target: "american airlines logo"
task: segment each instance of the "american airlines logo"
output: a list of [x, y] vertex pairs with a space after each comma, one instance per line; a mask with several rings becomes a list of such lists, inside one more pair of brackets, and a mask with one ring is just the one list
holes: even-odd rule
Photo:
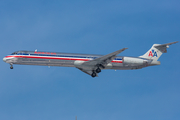
[[158, 57], [157, 54], [157, 52], [156, 51], [152, 49], [149, 53], [149, 55], [147, 56]]

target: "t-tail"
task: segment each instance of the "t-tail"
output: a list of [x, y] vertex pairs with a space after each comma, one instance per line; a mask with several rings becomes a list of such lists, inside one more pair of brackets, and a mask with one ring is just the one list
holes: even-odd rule
[[160, 62], [158, 61], [157, 61], [163, 53], [167, 53], [167, 47], [168, 49], [170, 44], [171, 45], [177, 43], [178, 41], [174, 42], [173, 42], [165, 44], [153, 44], [153, 45], [149, 51], [144, 54], [144, 55], [138, 57], [149, 59], [153, 61], [151, 62], [154, 63], [158, 64], [158, 62], [159, 62], [160, 65]]

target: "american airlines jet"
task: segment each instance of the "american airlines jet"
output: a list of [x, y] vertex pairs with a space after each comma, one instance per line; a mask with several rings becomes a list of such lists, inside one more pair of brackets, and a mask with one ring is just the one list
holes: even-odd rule
[[68, 53], [48, 52], [38, 52], [37, 50], [33, 51], [18, 51], [11, 54], [3, 58], [3, 61], [10, 64], [10, 69], [13, 69], [13, 64], [28, 65], [34, 65], [53, 66], [74, 67], [75, 67], [87, 74], [93, 76], [91, 77], [95, 77], [99, 75], [97, 74], [100, 73], [102, 69], [106, 69], [125, 70], [140, 69], [145, 67], [157, 65], [160, 65], [160, 61], [158, 61], [159, 58], [162, 54], [167, 52], [167, 47], [168, 49], [170, 44], [171, 45], [176, 43], [178, 42], [171, 42], [173, 43], [161, 44], [154, 44], [148, 52], [147, 52], [143, 55], [138, 57], [134, 57], [118, 56], [116, 56], [128, 48], [124, 48], [109, 54], [103, 56], [103, 55], [83, 54], [72, 54]]

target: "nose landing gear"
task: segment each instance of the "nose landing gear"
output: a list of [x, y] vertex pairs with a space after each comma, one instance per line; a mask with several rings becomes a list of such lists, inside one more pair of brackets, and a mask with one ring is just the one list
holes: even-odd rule
[[13, 64], [9, 64], [11, 65], [10, 68], [11, 69], [13, 69]]

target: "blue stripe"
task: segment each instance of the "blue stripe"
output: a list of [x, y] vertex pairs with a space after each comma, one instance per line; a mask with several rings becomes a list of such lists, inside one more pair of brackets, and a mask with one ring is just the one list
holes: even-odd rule
[[[45, 56], [58, 57], [64, 57], [77, 58], [88, 58], [95, 59], [99, 57], [93, 57], [79, 56], [75, 56], [61, 55], [55, 55], [41, 54], [31, 54], [21, 53], [17, 53], [17, 55], [26, 55], [39, 56]], [[120, 58], [116, 58], [113, 60], [123, 60]]]

